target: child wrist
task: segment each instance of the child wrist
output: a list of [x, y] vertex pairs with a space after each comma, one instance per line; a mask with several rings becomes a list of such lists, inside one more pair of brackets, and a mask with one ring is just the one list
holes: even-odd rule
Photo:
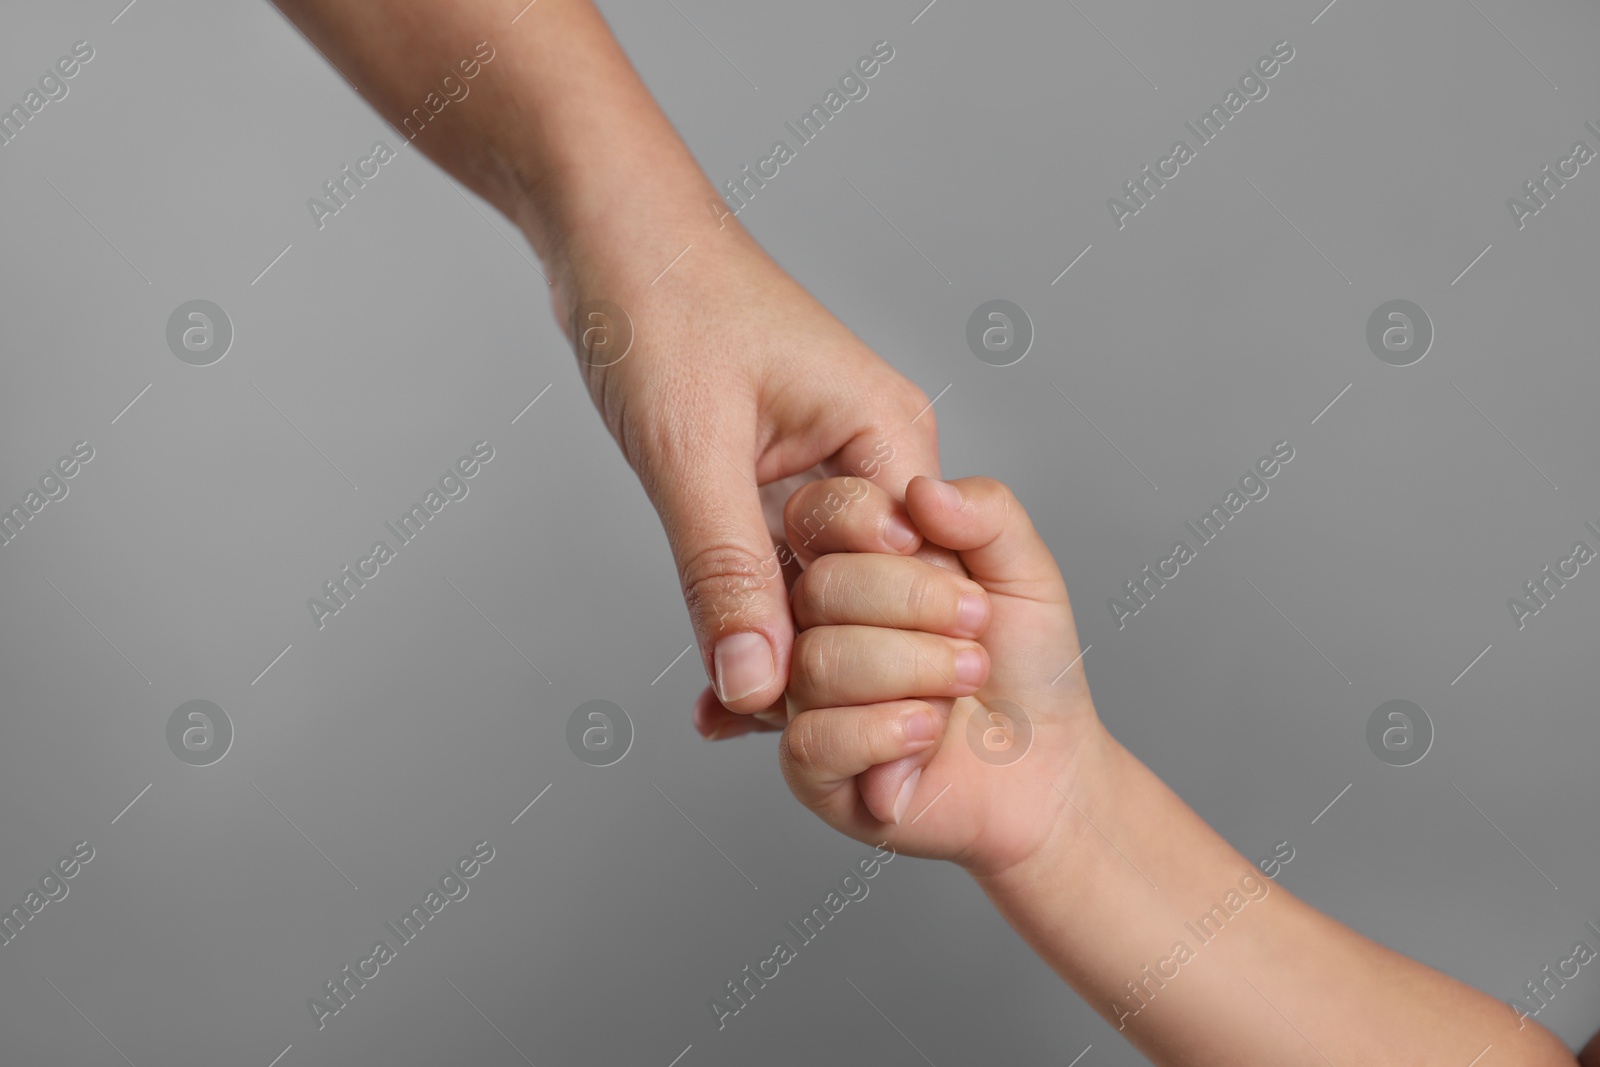
[[962, 866], [990, 894], [1021, 890], [1044, 883], [1058, 886], [1066, 875], [1082, 866], [1081, 857], [1093, 851], [1084, 847], [1096, 833], [1094, 827], [1110, 818], [1104, 811], [1115, 791], [1114, 782], [1123, 748], [1091, 713], [1079, 734], [1056, 765], [1040, 776], [1040, 803], [1031, 807], [1034, 817], [1042, 821], [1037, 845], [1024, 855], [1010, 857], [996, 865], [981, 857]]

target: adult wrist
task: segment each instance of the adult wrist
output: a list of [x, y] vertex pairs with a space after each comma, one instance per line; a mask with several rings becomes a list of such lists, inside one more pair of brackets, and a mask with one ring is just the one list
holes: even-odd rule
[[[647, 286], [687, 247], [702, 255], [749, 241], [693, 159], [682, 142], [674, 135], [645, 139], [657, 142], [651, 151], [634, 144], [628, 151], [606, 151], [604, 145], [590, 147], [578, 156], [554, 152], [541, 153], [538, 160], [516, 167], [518, 191], [513, 219], [538, 254], [552, 287], [573, 301], [610, 294], [595, 289], [632, 290]], [[605, 138], [613, 142], [626, 139], [620, 135]]]

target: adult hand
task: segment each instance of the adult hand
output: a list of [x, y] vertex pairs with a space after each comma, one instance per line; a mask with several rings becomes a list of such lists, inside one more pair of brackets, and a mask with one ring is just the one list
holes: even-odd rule
[[[898, 501], [913, 475], [938, 473], [935, 418], [925, 393], [876, 355], [769, 258], [735, 222], [707, 208], [700, 232], [676, 246], [663, 242], [648, 266], [635, 251], [620, 266], [607, 257], [583, 260], [554, 286], [553, 303], [568, 326], [590, 394], [659, 513], [672, 550], [711, 688], [700, 699], [695, 722], [706, 736], [727, 737], [766, 725], [742, 714], [781, 706], [794, 634], [786, 586], [808, 541], [867, 496], [845, 490], [785, 523], [781, 509], [798, 481], [823, 475], [853, 476], [874, 484]], [[879, 495], [851, 518], [868, 522], [876, 550], [912, 554], [923, 545], [901, 506], [884, 507]], [[595, 300], [606, 300], [626, 313], [593, 309]], [[782, 717], [770, 714], [767, 722], [781, 728]]]
[[[813, 470], [865, 476], [898, 497], [913, 474], [937, 475], [934, 417], [924, 394], [875, 355], [762, 252], [727, 209], [629, 62], [592, 0], [301, 0], [274, 1], [407, 140], [517, 223], [539, 256], [556, 314], [589, 362], [580, 362], [595, 402], [659, 511], [676, 559], [706, 669], [726, 706], [747, 713], [775, 703], [786, 680], [793, 634], [781, 568], [763, 511], [761, 489]], [[587, 317], [587, 302], [600, 299], [625, 308], [635, 335], [626, 355], [615, 363], [607, 324]], [[770, 489], [775, 516], [792, 484]]]

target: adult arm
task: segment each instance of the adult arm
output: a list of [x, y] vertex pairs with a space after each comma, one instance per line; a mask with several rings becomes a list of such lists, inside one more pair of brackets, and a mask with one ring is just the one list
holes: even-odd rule
[[[870, 350], [767, 256], [732, 216], [640, 79], [593, 2], [573, 0], [274, 0], [294, 23], [402, 136], [517, 224], [542, 261], [552, 308], [572, 340], [574, 312], [597, 298], [624, 308], [632, 324], [632, 347], [614, 364], [603, 345], [620, 337], [621, 322], [587, 318], [578, 332], [602, 350], [578, 361], [591, 397], [661, 516], [715, 698], [702, 698], [702, 709], [722, 730], [749, 729], [723, 709], [753, 713], [781, 701], [794, 634], [781, 564], [758, 485], [781, 502], [788, 490], [774, 484], [813, 472], [864, 476], [899, 498], [912, 475], [937, 473], [936, 431], [926, 395]], [[470, 91], [423, 122], [414, 116], [448, 74]], [[885, 550], [916, 551], [915, 530], [884, 520]], [[458, 63], [478, 56], [481, 41], [493, 54], [468, 81]]]

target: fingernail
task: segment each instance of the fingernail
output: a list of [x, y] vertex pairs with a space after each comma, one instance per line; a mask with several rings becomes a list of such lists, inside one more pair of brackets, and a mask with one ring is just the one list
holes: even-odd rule
[[933, 740], [937, 735], [939, 726], [935, 716], [931, 711], [924, 709], [910, 714], [905, 721], [905, 735], [908, 741], [920, 743]]
[[893, 821], [897, 826], [907, 810], [923, 770], [919, 767], [908, 777], [899, 790], [893, 806]]
[[934, 480], [933, 483], [940, 502], [946, 509], [953, 512], [960, 510], [962, 499], [960, 491], [949, 482]]
[[983, 594], [971, 593], [960, 596], [958, 608], [958, 625], [966, 633], [977, 634], [981, 629], [988, 613], [987, 599]]
[[708, 742], [720, 740], [723, 736], [727, 728], [725, 724], [720, 724], [712, 729], [710, 733], [703, 735], [703, 739]]
[[982, 654], [975, 649], [968, 648], [958, 652], [955, 657], [955, 669], [956, 679], [961, 685], [974, 687], [981, 684], [984, 674], [984, 662]]
[[714, 651], [715, 683], [720, 700], [725, 704], [739, 700], [770, 685], [775, 675], [775, 663], [771, 648], [764, 636], [758, 633], [738, 633], [722, 638], [716, 645]]
[[753, 713], [753, 717], [770, 725], [783, 726], [787, 725], [787, 711], [768, 709]]
[[910, 547], [918, 539], [918, 533], [908, 520], [898, 515], [892, 515], [886, 523], [883, 535], [886, 543], [893, 549], [897, 551], [903, 551]]

